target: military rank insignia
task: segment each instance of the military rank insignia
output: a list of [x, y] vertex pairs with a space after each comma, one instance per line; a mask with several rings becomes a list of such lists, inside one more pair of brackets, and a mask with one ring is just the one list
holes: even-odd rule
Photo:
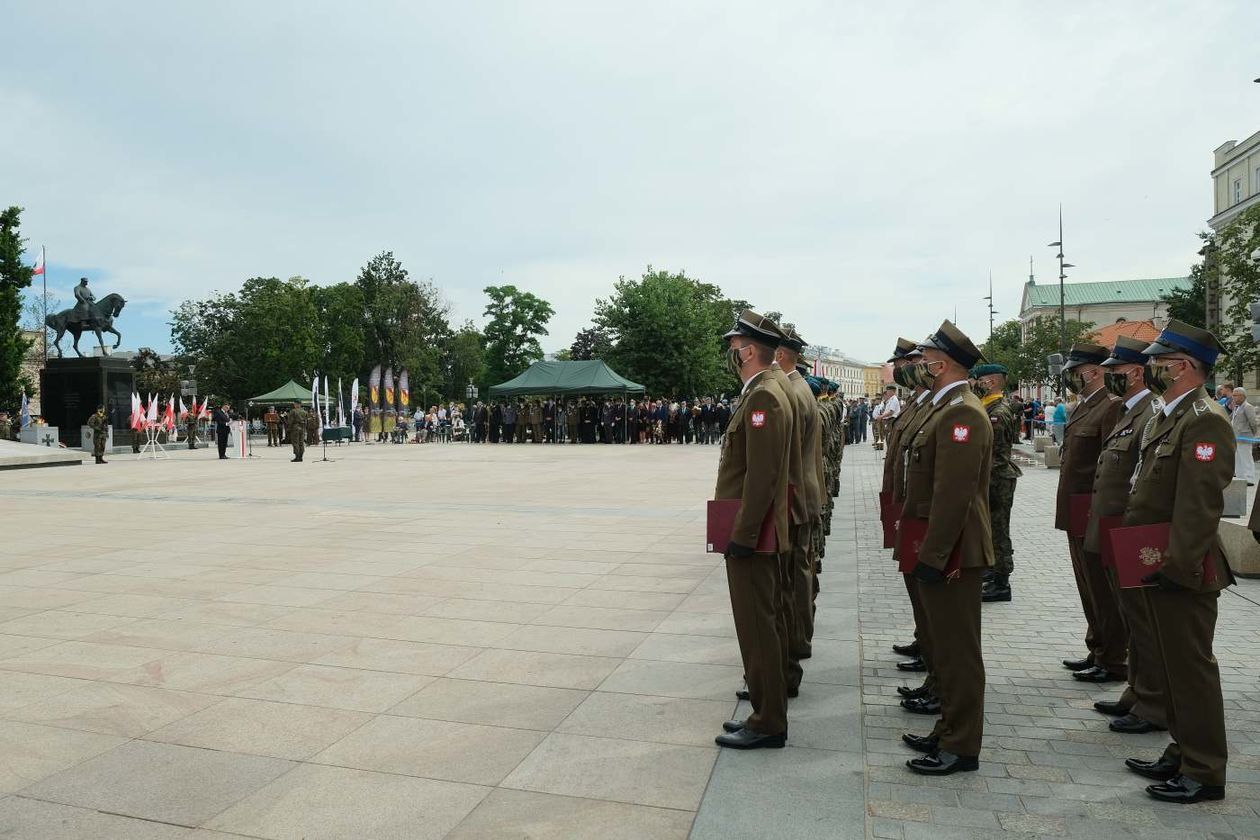
[[970, 427], [968, 426], [959, 424], [953, 427], [952, 436], [953, 441], [957, 443], [965, 443], [969, 441], [970, 433]]

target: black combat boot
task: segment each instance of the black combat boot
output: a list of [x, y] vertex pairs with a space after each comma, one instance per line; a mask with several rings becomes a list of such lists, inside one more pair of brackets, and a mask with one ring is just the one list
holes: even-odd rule
[[1009, 575], [997, 573], [982, 589], [982, 602], [1008, 602], [1012, 600], [1012, 591], [1009, 582]]

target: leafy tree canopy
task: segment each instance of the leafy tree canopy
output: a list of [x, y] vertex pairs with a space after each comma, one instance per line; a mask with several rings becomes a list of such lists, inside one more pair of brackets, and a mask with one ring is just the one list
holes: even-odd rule
[[22, 366], [31, 343], [23, 336], [20, 324], [22, 313], [22, 290], [30, 286], [32, 281], [32, 268], [22, 261], [24, 241], [20, 234], [20, 219], [22, 208], [12, 206], [0, 212], [0, 406], [12, 411], [17, 409], [23, 389], [29, 394], [34, 393], [34, 384], [22, 372]]
[[485, 380], [488, 385], [499, 384], [514, 377], [523, 371], [533, 362], [544, 357], [538, 336], [549, 334], [545, 326], [555, 314], [552, 306], [546, 301], [513, 285], [489, 286], [484, 289], [489, 299], [484, 313], [489, 319], [484, 331], [485, 341]]

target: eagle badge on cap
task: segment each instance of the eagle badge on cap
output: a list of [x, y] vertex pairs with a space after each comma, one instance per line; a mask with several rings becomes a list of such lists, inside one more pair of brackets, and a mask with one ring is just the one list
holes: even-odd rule
[[765, 426], [766, 422], [766, 415], [765, 411], [753, 411], [751, 414], [751, 425], [755, 428], [761, 428]]
[[1210, 462], [1214, 461], [1216, 448], [1214, 444], [1205, 442], [1196, 444], [1195, 449], [1195, 458], [1201, 462]]
[[955, 443], [964, 443], [968, 442], [970, 434], [970, 427], [968, 426], [959, 424], [953, 427], [952, 438]]

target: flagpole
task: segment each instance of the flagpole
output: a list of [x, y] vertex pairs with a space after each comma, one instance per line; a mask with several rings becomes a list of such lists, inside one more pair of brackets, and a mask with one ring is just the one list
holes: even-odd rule
[[43, 296], [43, 322], [41, 330], [43, 338], [43, 367], [47, 368], [47, 319], [48, 315], [47, 310], [47, 278], [48, 268], [46, 256], [46, 247], [41, 245], [42, 265], [42, 272], [41, 272]]

